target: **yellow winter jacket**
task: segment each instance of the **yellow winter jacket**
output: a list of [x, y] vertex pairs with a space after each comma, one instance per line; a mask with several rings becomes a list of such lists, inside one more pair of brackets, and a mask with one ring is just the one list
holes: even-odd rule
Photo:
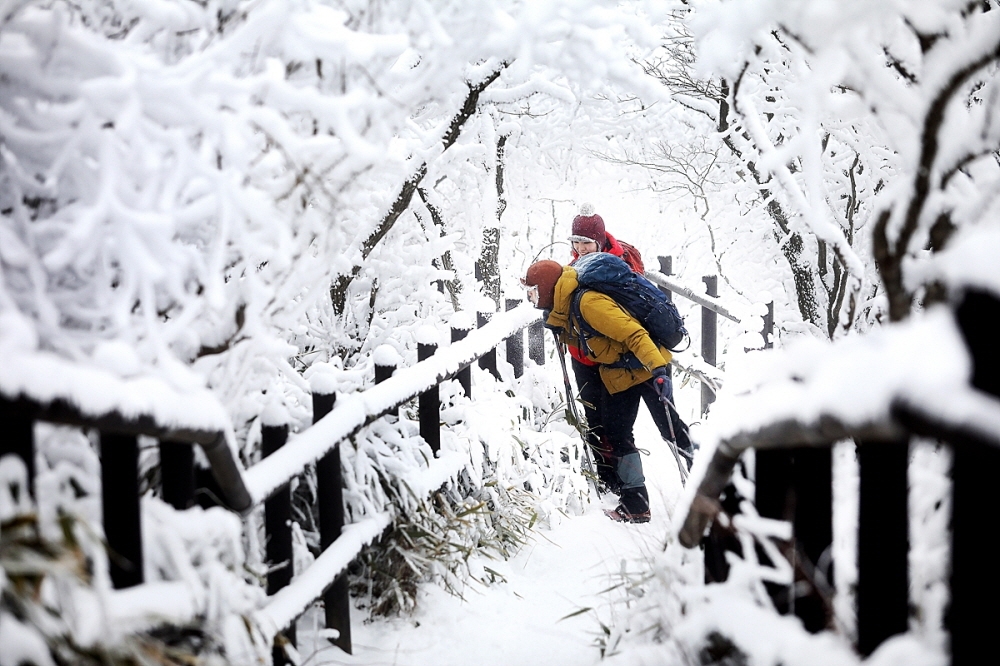
[[[582, 296], [580, 303], [581, 316], [600, 334], [586, 341], [589, 348], [588, 358], [600, 364], [599, 370], [603, 382], [610, 393], [618, 393], [649, 379], [654, 368], [667, 365], [672, 356], [668, 349], [655, 345], [641, 323], [624, 310], [612, 298], [591, 289]], [[578, 286], [576, 270], [567, 265], [555, 286], [553, 307], [546, 321], [547, 325], [561, 329], [560, 338], [562, 342], [579, 348], [579, 329], [570, 313], [572, 297]], [[645, 367], [637, 369], [608, 367], [628, 351], [632, 352]]]

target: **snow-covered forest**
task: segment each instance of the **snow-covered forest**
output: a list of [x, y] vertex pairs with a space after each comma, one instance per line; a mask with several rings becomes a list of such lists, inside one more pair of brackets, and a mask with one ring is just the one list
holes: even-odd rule
[[[1000, 442], [1000, 410], [951, 314], [969, 291], [1000, 296], [1000, 5], [994, 0], [474, 0], [0, 0], [0, 393], [7, 401], [68, 402], [85, 414], [151, 418], [166, 428], [218, 431], [244, 471], [262, 460], [262, 429], [280, 423], [299, 433], [313, 423], [312, 391], [356, 394], [374, 386], [374, 365], [414, 366], [419, 343], [450, 344], [449, 333], [525, 298], [519, 279], [538, 257], [570, 261], [569, 226], [583, 203], [592, 203], [612, 234], [640, 248], [649, 271], [668, 255], [676, 278], [701, 290], [703, 276], [718, 275], [718, 297], [741, 322], [719, 321], [720, 389], [708, 415], [701, 413], [699, 377], [675, 371], [678, 407], [701, 446], [688, 484], [673, 483], [635, 574], [607, 594], [608, 615], [593, 619], [593, 662], [689, 664], [860, 664], [854, 603], [858, 463], [850, 440], [833, 447], [834, 562], [829, 630], [813, 637], [775, 609], [764, 583], [790, 583], [790, 571], [756, 562], [754, 541], [785, 535], [788, 524], [757, 518], [748, 498], [731, 523], [745, 556], [729, 555], [729, 581], [705, 586], [698, 549], [683, 549], [677, 537], [722, 444], [777, 423], [837, 423], [847, 435], [892, 420], [900, 400], [928, 420]], [[112, 596], [101, 523], [100, 445], [90, 429], [35, 423], [34, 500], [25, 494], [27, 468], [0, 446], [0, 666], [94, 663], [262, 663], [270, 661], [273, 633], [253, 620], [267, 599], [263, 511], [241, 516], [220, 507], [176, 510], [159, 497], [159, 455], [155, 440], [140, 439], [145, 598]], [[581, 472], [579, 432], [567, 420], [563, 377], [550, 345], [546, 364], [529, 363], [520, 378], [501, 360], [498, 380], [475, 367], [473, 401], [452, 380], [441, 384], [442, 451], [461, 455], [460, 470], [431, 499], [412, 490], [435, 455], [418, 433], [414, 403], [358, 432], [341, 446], [347, 523], [392, 511], [392, 525], [349, 569], [357, 616], [389, 631], [442, 589], [460, 596], [470, 584], [501, 587], [508, 582], [478, 559], [511, 560], [528, 545], [589, 516], [600, 501]], [[880, 664], [946, 664], [952, 450], [930, 438], [910, 443], [910, 630], [868, 660]], [[292, 482], [294, 570], [300, 572], [320, 555], [315, 468]], [[751, 449], [732, 479], [743, 498], [754, 497]], [[766, 303], [774, 303], [773, 350], [759, 350]], [[700, 307], [677, 299], [695, 339], [700, 331]], [[170, 604], [172, 584], [185, 587], [190, 613]], [[701, 364], [698, 343], [675, 358], [681, 366]], [[468, 663], [495, 663], [468, 645]], [[324, 664], [303, 649], [288, 658]]]

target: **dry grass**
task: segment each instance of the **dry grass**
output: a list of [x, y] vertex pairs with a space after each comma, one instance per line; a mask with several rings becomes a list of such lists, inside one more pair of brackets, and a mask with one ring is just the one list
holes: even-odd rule
[[415, 608], [419, 583], [434, 581], [460, 597], [468, 583], [491, 584], [499, 577], [487, 567], [482, 578], [472, 575], [469, 566], [469, 559], [476, 554], [506, 560], [528, 541], [538, 516], [533, 509], [534, 497], [525, 490], [515, 487], [501, 487], [494, 481], [479, 489], [463, 496], [470, 488], [453, 487], [440, 490], [417, 510], [401, 517], [380, 541], [364, 550], [352, 569], [352, 593], [361, 598], [372, 616], [385, 616], [411, 612]]

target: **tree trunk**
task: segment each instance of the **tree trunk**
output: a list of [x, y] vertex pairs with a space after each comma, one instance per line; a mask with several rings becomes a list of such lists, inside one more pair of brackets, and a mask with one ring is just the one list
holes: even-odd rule
[[[748, 172], [758, 187], [761, 198], [767, 202], [765, 209], [775, 226], [773, 233], [781, 251], [791, 271], [795, 287], [798, 309], [803, 320], [821, 328], [825, 328], [820, 320], [819, 309], [816, 297], [815, 275], [811, 266], [803, 260], [804, 243], [801, 235], [791, 230], [788, 223], [788, 215], [769, 189], [764, 187], [768, 181], [761, 175], [754, 162], [745, 159], [742, 153], [729, 136], [722, 140], [735, 157], [745, 164]], [[729, 130], [728, 116], [731, 107], [727, 100], [731, 90], [724, 79], [721, 84], [722, 96], [719, 101], [718, 131], [723, 133]]]
[[[402, 214], [407, 210], [414, 194], [427, 172], [428, 165], [425, 161], [418, 167], [410, 178], [404, 182], [394, 203], [372, 232], [362, 243], [362, 261], [366, 259], [378, 244], [388, 233]], [[497, 70], [477, 85], [468, 85], [469, 91], [461, 109], [453, 118], [446, 133], [442, 138], [443, 150], [447, 150], [457, 141], [465, 124], [476, 112], [480, 95], [491, 84], [495, 81], [509, 64], [505, 62], [500, 64]], [[334, 310], [338, 315], [343, 313], [350, 285], [360, 273], [361, 265], [355, 265], [349, 274], [341, 274], [336, 277], [330, 291], [331, 299]]]
[[504, 155], [506, 142], [508, 137], [505, 135], [500, 137], [497, 143], [496, 178], [497, 197], [496, 224], [486, 227], [483, 232], [483, 241], [481, 253], [478, 263], [479, 272], [482, 282], [483, 293], [491, 298], [496, 306], [496, 312], [500, 311], [501, 287], [499, 263], [500, 229], [501, 218], [506, 206], [503, 183], [504, 175]]

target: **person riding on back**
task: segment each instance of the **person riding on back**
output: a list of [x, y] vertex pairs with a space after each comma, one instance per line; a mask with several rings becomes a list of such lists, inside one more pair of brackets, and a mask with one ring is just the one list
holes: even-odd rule
[[586, 203], [581, 206], [580, 213], [574, 217], [569, 238], [572, 246], [571, 252], [572, 256], [571, 264], [576, 261], [579, 257], [592, 252], [605, 252], [621, 258], [636, 272], [641, 274], [645, 271], [639, 250], [627, 243], [618, 240], [607, 232], [603, 218], [596, 213], [592, 204]]

